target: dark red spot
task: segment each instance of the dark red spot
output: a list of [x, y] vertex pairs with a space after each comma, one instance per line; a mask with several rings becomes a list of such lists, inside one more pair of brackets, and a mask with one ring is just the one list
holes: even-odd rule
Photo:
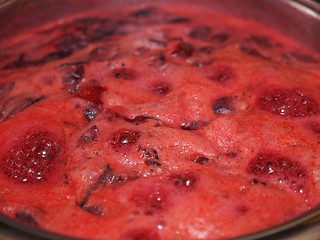
[[307, 172], [305, 168], [298, 162], [290, 159], [286, 157], [280, 155], [264, 153], [260, 153], [254, 158], [249, 162], [248, 168], [248, 172], [254, 175], [258, 178], [256, 181], [261, 180], [270, 181], [270, 180], [277, 184], [285, 184], [294, 190], [299, 193], [304, 193], [304, 186], [306, 182]]
[[151, 56], [150, 62], [149, 62], [148, 66], [158, 68], [160, 68], [166, 64], [166, 59], [164, 55], [162, 54], [156, 54], [158, 55]]
[[255, 178], [250, 181], [251, 184], [255, 184], [259, 183], [258, 179]]
[[152, 149], [140, 148], [137, 150], [141, 150], [142, 154], [141, 157], [145, 159], [145, 163], [147, 166], [154, 167], [161, 167], [162, 165], [159, 161], [159, 157], [158, 153], [156, 149]]
[[132, 15], [137, 18], [146, 18], [151, 16], [155, 13], [156, 9], [152, 7], [149, 8], [141, 9], [134, 12]]
[[266, 56], [265, 56], [260, 52], [256, 49], [252, 47], [245, 46], [241, 46], [240, 49], [241, 52], [250, 56], [256, 57], [264, 60], [270, 60], [270, 58]]
[[212, 68], [212, 72], [208, 77], [208, 79], [214, 81], [214, 82], [218, 82], [223, 83], [236, 78], [236, 76], [235, 72], [231, 67], [223, 65], [217, 65]]
[[84, 197], [80, 203], [78, 203], [78, 206], [83, 210], [93, 215], [97, 216], [104, 215], [104, 210], [103, 206], [97, 205], [89, 205], [88, 203], [93, 192], [95, 186], [89, 188]]
[[243, 206], [236, 207], [238, 208], [236, 209], [240, 214], [242, 216], [246, 215], [248, 213], [249, 209], [248, 207], [243, 205]]
[[121, 240], [158, 240], [160, 239], [158, 233], [154, 230], [142, 228], [140, 228], [136, 229], [130, 230], [123, 235], [120, 239]]
[[84, 210], [91, 214], [95, 215], [96, 216], [104, 215], [104, 210], [103, 206], [99, 206], [91, 205], [90, 206], [86, 206], [82, 208]]
[[102, 102], [101, 98], [104, 91], [105, 93], [106, 89], [100, 86], [98, 82], [94, 81], [90, 81], [89, 83], [83, 86], [79, 87], [78, 91], [76, 92], [74, 96], [77, 97], [84, 99], [98, 105], [103, 103]]
[[207, 46], [199, 48], [196, 52], [198, 52], [204, 55], [209, 55], [213, 53], [214, 52], [214, 48], [211, 46]]
[[66, 185], [70, 185], [69, 184], [68, 176], [66, 175], [63, 176], [64, 180], [64, 184]]
[[109, 142], [110, 142], [111, 146], [117, 151], [119, 151], [123, 149], [126, 149], [133, 145], [137, 142], [140, 137], [140, 132], [136, 131], [138, 130], [125, 129], [121, 129], [116, 132], [113, 133]]
[[248, 183], [253, 184], [258, 184], [259, 183], [265, 186], [267, 185], [267, 183], [259, 180], [256, 178], [254, 178]]
[[206, 46], [198, 49], [194, 52], [193, 57], [190, 63], [191, 63], [191, 65], [199, 67], [203, 67], [208, 65], [212, 63], [215, 59], [214, 54], [214, 48], [210, 46]]
[[21, 223], [24, 224], [34, 227], [37, 227], [38, 226], [38, 222], [34, 216], [28, 213], [21, 211], [17, 212], [16, 211], [15, 216], [16, 220]]
[[74, 51], [82, 49], [86, 47], [88, 43], [84, 37], [81, 34], [71, 33], [58, 38], [53, 40], [51, 44], [53, 44], [54, 50], [37, 59], [33, 60], [28, 60], [28, 56], [24, 53], [21, 53], [17, 59], [11, 63], [5, 66], [4, 69], [10, 69], [26, 67], [38, 66], [48, 62], [50, 62], [63, 59], [72, 55]]
[[226, 155], [231, 158], [235, 158], [237, 155], [237, 153], [235, 152], [228, 152]]
[[65, 35], [55, 40], [54, 44], [56, 49], [58, 53], [65, 54], [66, 56], [70, 56], [74, 51], [76, 51], [80, 50], [84, 48], [88, 45], [88, 41], [82, 36], [78, 35], [76, 37], [75, 33]]
[[169, 176], [169, 180], [176, 188], [180, 188], [189, 189], [193, 187], [197, 180], [197, 179], [193, 174], [189, 173], [177, 173]]
[[136, 76], [136, 72], [134, 70], [127, 68], [118, 68], [113, 70], [113, 76], [118, 79], [127, 80], [135, 80]]
[[208, 124], [207, 122], [203, 121], [193, 121], [186, 123], [182, 123], [180, 127], [181, 127], [182, 130], [197, 130], [201, 127], [203, 126], [207, 126]]
[[90, 106], [84, 109], [83, 110], [84, 117], [89, 121], [90, 121], [94, 120], [97, 115], [100, 111], [100, 108], [96, 105], [90, 105]]
[[[154, 119], [154, 118], [146, 116], [137, 116], [133, 118], [122, 117], [125, 121], [132, 123], [134, 125], [139, 125], [143, 123], [146, 123], [148, 119]], [[122, 116], [118, 116], [120, 117]]]
[[270, 38], [269, 38], [265, 36], [252, 35], [251, 38], [252, 41], [259, 47], [263, 49], [268, 49], [273, 48], [273, 46], [271, 42]]
[[46, 182], [55, 171], [58, 164], [62, 164], [59, 156], [62, 150], [62, 143], [54, 134], [47, 131], [37, 130], [28, 131], [19, 141], [15, 142], [12, 148], [6, 153], [2, 159], [2, 169], [7, 177], [17, 183], [30, 184]]
[[294, 57], [297, 60], [301, 62], [308, 63], [319, 63], [319, 60], [312, 56], [304, 54], [296, 53], [290, 53], [290, 55]]
[[300, 118], [318, 114], [319, 110], [319, 107], [317, 102], [307, 94], [304, 90], [300, 89], [276, 89], [274, 90], [268, 91], [262, 94], [262, 95], [257, 101], [258, 107], [262, 110], [267, 111], [275, 115], [295, 117], [300, 117]]
[[267, 186], [267, 183], [262, 181], [260, 181], [256, 178], [253, 179], [248, 183], [253, 184], [258, 184], [259, 183], [265, 186], [266, 184]]
[[202, 156], [198, 156], [200, 157], [195, 158], [194, 161], [199, 164], [203, 165], [208, 163], [209, 161], [210, 163], [210, 159], [206, 157]]
[[104, 170], [102, 174], [100, 176], [98, 180], [98, 184], [104, 187], [108, 182], [111, 183], [115, 177], [115, 176], [112, 169], [109, 165], [106, 165]]
[[116, 33], [117, 29], [117, 24], [113, 21], [111, 19], [95, 17], [87, 18], [77, 19], [71, 23], [63, 26], [63, 31], [69, 33], [69, 40], [64, 40], [64, 42], [69, 44], [64, 44], [69, 50], [73, 44], [77, 49], [76, 50], [84, 48], [88, 43], [98, 41], [104, 38], [112, 36]]
[[142, 156], [149, 159], [152, 158], [156, 160], [160, 160], [159, 159], [158, 153], [156, 149], [149, 150], [145, 148], [139, 147], [138, 150], [141, 151], [142, 151]]
[[71, 55], [72, 54], [71, 50], [70, 52], [60, 51], [56, 51], [49, 53], [46, 55], [40, 60], [39, 59], [39, 63], [42, 62], [40, 63], [45, 63], [58, 60], [65, 58]]
[[96, 184], [98, 185], [96, 186], [107, 187], [115, 188], [117, 187], [124, 184], [128, 181], [130, 181], [134, 180], [138, 178], [138, 176], [129, 176], [115, 175], [114, 171], [112, 169], [109, 165], [106, 165], [104, 170], [102, 174], [100, 175]]
[[199, 40], [206, 41], [209, 37], [211, 33], [211, 28], [206, 26], [199, 26], [201, 27], [196, 27], [190, 31], [189, 36], [191, 38]]
[[170, 86], [166, 83], [158, 83], [156, 84], [155, 84], [149, 89], [153, 92], [158, 95], [165, 95], [169, 94], [170, 90], [171, 92]]
[[188, 43], [179, 40], [175, 40], [170, 44], [174, 45], [173, 50], [171, 53], [171, 56], [177, 58], [186, 58], [191, 57], [194, 51], [194, 48], [192, 44]]
[[84, 75], [84, 68], [82, 63], [71, 63], [69, 64], [64, 64], [61, 66], [60, 73], [61, 73], [64, 84], [66, 87], [68, 91], [68, 92], [73, 93], [77, 91], [79, 87], [81, 82], [83, 81]]
[[230, 35], [225, 33], [219, 33], [221, 34], [217, 34], [212, 37], [212, 39], [214, 42], [223, 43], [227, 41], [229, 38], [230, 40]]
[[96, 181], [96, 186], [93, 187], [95, 188], [99, 186], [104, 187], [106, 187], [115, 188], [124, 184], [128, 181], [133, 181], [140, 177], [136, 175], [129, 176], [131, 175], [115, 175], [114, 171], [112, 170], [111, 166], [107, 165], [106, 165], [103, 172], [99, 177], [97, 183]]
[[163, 165], [161, 163], [152, 159], [150, 160], [146, 160], [145, 163], [147, 166], [157, 168], [155, 167], [160, 167]]
[[96, 125], [95, 125], [90, 128], [82, 135], [81, 136], [79, 140], [79, 144], [81, 145], [85, 145], [98, 140], [98, 133], [99, 131]]
[[191, 22], [192, 21], [188, 18], [182, 17], [177, 17], [173, 18], [166, 20], [167, 23], [174, 24], [178, 24]]
[[96, 18], [88, 18], [77, 20], [77, 21], [81, 23], [83, 27], [83, 32], [85, 36], [90, 40], [88, 41], [98, 41], [106, 37], [107, 37], [111, 36], [115, 34], [117, 30], [117, 25], [110, 19], [102, 18], [98, 18], [94, 17]]
[[213, 109], [215, 113], [215, 114], [220, 115], [224, 115], [229, 114], [235, 111], [236, 110], [233, 105], [233, 97], [223, 97], [216, 100], [216, 101], [213, 105]]
[[25, 53], [21, 53], [13, 62], [8, 64], [3, 67], [3, 69], [13, 69], [26, 67], [30, 67], [34, 66], [38, 64], [38, 62], [27, 61], [25, 58], [26, 58], [26, 54]]

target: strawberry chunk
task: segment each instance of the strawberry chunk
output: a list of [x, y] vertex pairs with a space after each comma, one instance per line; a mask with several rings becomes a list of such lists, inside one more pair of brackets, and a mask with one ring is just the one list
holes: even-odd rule
[[254, 175], [260, 179], [265, 180], [278, 185], [286, 185], [290, 188], [299, 193], [304, 193], [305, 185], [307, 178], [307, 172], [305, 168], [298, 162], [290, 159], [284, 156], [279, 155], [271, 153], [259, 153], [255, 158], [251, 160], [248, 166], [248, 172]]
[[259, 109], [270, 112], [275, 115], [294, 117], [301, 117], [299, 118], [307, 117], [313, 115], [317, 115], [319, 112], [319, 107], [318, 103], [301, 89], [274, 89], [266, 92], [259, 98], [257, 102]]
[[62, 143], [54, 134], [47, 131], [39, 130], [31, 130], [24, 135], [21, 139], [14, 143], [13, 147], [6, 153], [2, 160], [2, 170], [6, 176], [16, 183], [28, 184], [32, 184], [46, 182], [55, 171], [58, 164], [61, 164], [60, 156], [63, 148]]
[[114, 133], [113, 134], [110, 140], [110, 143], [115, 151], [117, 152], [121, 150], [125, 150], [128, 149], [137, 142], [140, 137], [140, 133], [138, 131], [134, 130], [125, 129], [121, 129]]

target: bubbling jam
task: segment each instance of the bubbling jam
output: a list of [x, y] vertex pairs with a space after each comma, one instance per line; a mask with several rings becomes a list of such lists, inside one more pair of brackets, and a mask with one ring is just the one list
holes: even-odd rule
[[289, 221], [314, 208], [319, 204], [320, 185], [319, 179], [320, 165], [319, 131], [320, 111], [320, 57], [302, 45], [282, 35], [277, 30], [207, 10], [188, 7], [168, 8], [148, 6], [82, 14], [47, 24], [0, 43], [0, 190], [0, 212], [22, 224], [68, 236], [89, 239], [131, 240], [192, 239], [226, 239], [255, 233]]

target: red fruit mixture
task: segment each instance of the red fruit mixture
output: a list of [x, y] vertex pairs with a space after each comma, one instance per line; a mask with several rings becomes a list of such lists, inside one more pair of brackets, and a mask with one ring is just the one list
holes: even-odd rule
[[291, 220], [319, 205], [320, 183], [319, 139], [320, 67], [319, 56], [274, 30], [257, 24], [194, 8], [167, 9], [148, 7], [140, 9], [124, 9], [78, 16], [44, 26], [0, 43], [0, 109], [0, 212], [21, 223], [41, 229], [69, 236], [93, 239], [128, 240], [146, 239], [217, 239], [237, 237], [264, 230]]

